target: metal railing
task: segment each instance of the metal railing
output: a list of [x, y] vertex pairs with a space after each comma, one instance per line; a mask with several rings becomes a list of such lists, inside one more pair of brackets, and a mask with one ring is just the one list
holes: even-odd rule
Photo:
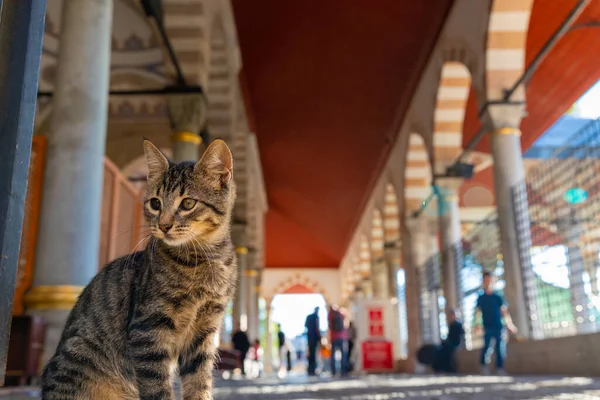
[[[529, 171], [525, 180], [512, 188], [513, 204], [519, 247], [525, 304], [532, 340], [600, 332], [600, 120], [594, 120], [566, 140], [567, 146], [555, 150], [551, 156]], [[504, 269], [497, 214], [493, 214], [479, 222], [462, 238], [462, 260], [458, 280], [467, 348], [478, 348], [482, 342], [473, 329], [475, 304], [481, 287], [482, 271], [490, 271], [496, 278], [496, 289], [501, 293], [504, 288]], [[422, 333], [424, 341], [437, 341], [436, 335], [443, 334], [445, 322], [442, 317], [436, 328], [434, 313], [439, 315], [444, 305], [441, 276], [440, 256], [436, 255], [419, 268], [419, 279]], [[442, 296], [439, 302], [433, 301], [435, 294]]]
[[520, 239], [530, 235], [532, 244], [529, 255], [533, 272], [533, 281], [527, 282], [524, 287], [526, 301], [536, 305], [537, 310], [529, 310], [531, 321], [537, 323], [541, 333], [535, 338], [547, 338], [600, 332], [600, 291], [598, 287], [598, 277], [600, 242], [600, 121], [594, 120], [566, 140], [567, 146], [557, 149], [551, 157], [532, 169], [526, 178], [526, 182], [513, 188], [514, 203], [516, 208], [526, 208], [530, 217], [529, 232], [517, 223], [517, 233]]

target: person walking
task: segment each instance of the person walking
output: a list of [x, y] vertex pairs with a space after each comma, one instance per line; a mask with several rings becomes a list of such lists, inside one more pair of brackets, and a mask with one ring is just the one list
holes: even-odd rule
[[356, 335], [356, 328], [353, 321], [350, 321], [348, 325], [347, 335], [348, 337], [348, 343], [347, 366], [349, 372], [354, 370], [354, 363], [352, 359], [353, 351], [355, 345]]
[[277, 326], [278, 331], [277, 335], [278, 341], [278, 351], [279, 359], [280, 363], [279, 364], [280, 370], [284, 368], [286, 364], [287, 355], [287, 351], [286, 340], [284, 332], [282, 330], [281, 324], [278, 323]]
[[[490, 272], [483, 272], [483, 291], [478, 297], [476, 305], [476, 321], [482, 321], [484, 336], [484, 345], [481, 353], [480, 362], [482, 369], [482, 373], [489, 374], [489, 365], [491, 356], [494, 351], [490, 346], [493, 340], [496, 356], [496, 374], [504, 374], [504, 362], [506, 355], [506, 344], [504, 338], [505, 328], [514, 335], [518, 330], [513, 323], [506, 304], [504, 298], [494, 290], [494, 278]], [[481, 329], [479, 324], [477, 330]]]
[[331, 370], [332, 376], [335, 376], [337, 371], [336, 364], [336, 357], [338, 350], [341, 354], [340, 360], [341, 360], [340, 370], [342, 377], [348, 374], [347, 362], [347, 341], [348, 337], [345, 322], [345, 316], [339, 309], [337, 305], [332, 305], [329, 310], [328, 321], [331, 344]]
[[313, 377], [316, 373], [317, 361], [317, 348], [321, 340], [320, 323], [319, 317], [318, 315], [319, 311], [319, 307], [315, 307], [314, 312], [307, 316], [305, 323], [306, 332], [308, 345], [308, 375]]
[[251, 344], [247, 335], [240, 327], [241, 326], [237, 325], [236, 326], [235, 332], [232, 337], [232, 341], [234, 349], [238, 351], [240, 355], [241, 371], [242, 375], [246, 375], [245, 364], [246, 357], [251, 346]]

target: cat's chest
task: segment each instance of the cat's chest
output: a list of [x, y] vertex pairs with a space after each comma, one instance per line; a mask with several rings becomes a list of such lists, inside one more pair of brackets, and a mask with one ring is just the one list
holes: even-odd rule
[[212, 297], [207, 297], [205, 296], [202, 301], [197, 301], [192, 305], [189, 306], [179, 314], [177, 318], [179, 328], [177, 334], [177, 346], [181, 350], [185, 348], [189, 342], [193, 340], [197, 333], [199, 327], [202, 328], [206, 325], [208, 319], [213, 319], [220, 324], [220, 320], [222, 319], [222, 314], [216, 315], [207, 315], [207, 306], [213, 304], [217, 300]]

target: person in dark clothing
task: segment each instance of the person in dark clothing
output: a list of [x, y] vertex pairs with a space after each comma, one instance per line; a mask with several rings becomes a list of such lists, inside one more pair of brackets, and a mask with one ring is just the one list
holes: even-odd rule
[[348, 331], [348, 345], [347, 364], [349, 372], [354, 370], [354, 364], [352, 358], [356, 337], [356, 328], [353, 321], [349, 321]]
[[285, 342], [286, 340], [285, 335], [282, 330], [281, 324], [277, 324], [278, 331], [277, 335], [278, 341], [278, 351], [280, 364], [279, 364], [281, 369], [286, 363], [287, 355], [287, 349], [285, 346]]
[[246, 332], [242, 331], [238, 326], [235, 332], [232, 337], [233, 346], [235, 350], [239, 351], [240, 355], [241, 367], [242, 374], [246, 375], [244, 362], [246, 358], [248, 352], [251, 346], [251, 344], [247, 335]]
[[448, 313], [448, 335], [439, 348], [436, 356], [436, 360], [433, 367], [436, 372], [441, 372], [456, 373], [457, 371], [455, 359], [455, 352], [463, 342], [465, 332], [462, 323], [458, 321], [457, 311], [451, 309]]
[[316, 363], [317, 347], [321, 340], [320, 323], [318, 314], [319, 312], [319, 307], [316, 307], [313, 313], [307, 316], [305, 323], [306, 332], [308, 344], [308, 372], [307, 370], [309, 376], [314, 376], [316, 373], [317, 361]]
[[[494, 340], [496, 356], [496, 373], [503, 374], [503, 368], [506, 351], [506, 347], [503, 336], [504, 336], [504, 326], [513, 334], [517, 332], [517, 328], [514, 326], [503, 297], [498, 293], [494, 291], [493, 285], [494, 281], [490, 272], [483, 273], [483, 292], [478, 296], [476, 307], [476, 313], [481, 315], [484, 333], [484, 346], [481, 353], [480, 361], [483, 373], [487, 375], [489, 361], [491, 354], [490, 350], [492, 341]], [[476, 314], [476, 321], [480, 319]]]

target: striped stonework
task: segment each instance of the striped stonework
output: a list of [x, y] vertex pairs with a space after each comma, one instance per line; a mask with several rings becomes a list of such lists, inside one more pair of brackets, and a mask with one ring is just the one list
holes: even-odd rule
[[410, 213], [418, 209], [429, 194], [430, 193], [431, 171], [429, 159], [423, 138], [418, 134], [412, 133], [409, 139], [409, 145], [406, 162], [404, 188], [404, 195], [405, 199], [404, 208], [406, 214]]
[[[206, 84], [208, 71], [207, 64], [209, 50], [208, 31], [208, 19], [204, 0], [163, 0], [163, 7], [165, 28], [186, 79], [190, 83], [202, 85]], [[171, 68], [170, 63], [166, 63]]]
[[[525, 67], [526, 45], [530, 16], [534, 0], [493, 0], [488, 29], [487, 44], [486, 80], [488, 99], [500, 99], [503, 95], [503, 90], [510, 88], [519, 79]], [[522, 85], [513, 96], [513, 100], [524, 99], [524, 88]]]
[[361, 278], [366, 278], [370, 276], [371, 268], [371, 255], [369, 243], [367, 237], [363, 235], [361, 238], [359, 253], [359, 269]]
[[243, 102], [238, 85], [236, 83], [229, 57], [229, 49], [222, 21], [218, 19], [214, 24], [211, 31], [210, 50], [210, 55], [207, 86], [208, 108], [208, 128], [212, 137], [217, 138], [224, 138], [231, 134], [233, 119], [235, 113], [234, 104], [237, 101], [235, 108], [244, 108]]
[[360, 263], [360, 257], [354, 256], [352, 258], [351, 267], [348, 273], [351, 279], [350, 279], [353, 284], [355, 289], [357, 284], [360, 282], [362, 276], [360, 268], [361, 268]]
[[386, 187], [384, 202], [383, 218], [384, 222], [383, 229], [384, 227], [384, 239], [385, 243], [397, 243], [400, 239], [400, 219], [398, 201], [395, 188], [392, 184], [388, 183]]
[[435, 165], [435, 169], [436, 173], [444, 173], [447, 166], [451, 164], [456, 158], [462, 148], [462, 139], [463, 125], [467, 101], [471, 85], [471, 79], [469, 71], [462, 63], [456, 62], [446, 62], [442, 68], [440, 84], [438, 89], [435, 113], [434, 114], [434, 130], [433, 141]]
[[384, 234], [382, 213], [376, 208], [373, 213], [372, 229], [371, 234], [371, 255], [373, 260], [378, 260], [384, 256], [383, 249], [384, 251]]

